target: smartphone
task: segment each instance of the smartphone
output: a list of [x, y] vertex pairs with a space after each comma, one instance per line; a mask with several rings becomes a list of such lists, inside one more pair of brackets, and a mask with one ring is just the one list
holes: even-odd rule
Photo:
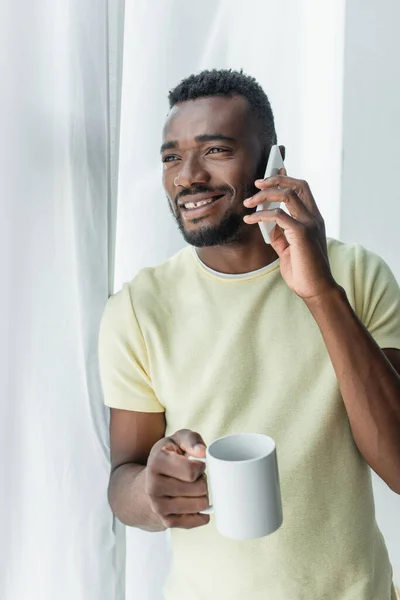
[[[282, 157], [278, 144], [271, 147], [271, 149], [264, 177], [264, 179], [278, 174], [279, 170], [285, 166]], [[267, 244], [271, 244], [271, 235], [276, 226], [276, 222], [260, 222], [259, 226], [264, 239]], [[257, 206], [256, 212], [264, 210], [279, 208], [281, 204], [280, 202], [268, 203], [270, 202], [266, 202]]]

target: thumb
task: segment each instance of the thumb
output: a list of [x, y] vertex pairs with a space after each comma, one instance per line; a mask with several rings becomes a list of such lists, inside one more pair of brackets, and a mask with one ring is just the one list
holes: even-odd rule
[[188, 430], [180, 430], [173, 435], [172, 438], [177, 445], [186, 453], [195, 456], [201, 457], [205, 457], [206, 445], [202, 437], [198, 433]]
[[284, 251], [289, 245], [289, 244], [284, 234], [284, 232], [277, 224], [271, 235], [271, 245], [280, 258]]

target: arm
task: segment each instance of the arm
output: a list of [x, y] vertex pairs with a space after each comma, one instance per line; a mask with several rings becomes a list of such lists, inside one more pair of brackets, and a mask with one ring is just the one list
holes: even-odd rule
[[[279, 256], [281, 273], [289, 288], [302, 298], [319, 326], [336, 373], [356, 444], [367, 462], [386, 482], [395, 492], [400, 493], [400, 376], [400, 351], [390, 348], [383, 353], [351, 307], [344, 291], [333, 278], [330, 268], [324, 222], [307, 182], [287, 177], [283, 168], [278, 176], [256, 181], [255, 185], [262, 190], [244, 202], [247, 207], [254, 207], [265, 202], [283, 202], [289, 210], [290, 215], [280, 209], [259, 211], [244, 217], [245, 222], [253, 224], [263, 221], [275, 221], [279, 227], [275, 228], [271, 244]], [[393, 314], [393, 309], [390, 318], [398, 340], [398, 314]], [[394, 306], [399, 306], [399, 289], [394, 292]]]
[[108, 494], [110, 505], [115, 515], [126, 525], [153, 532], [162, 531], [170, 527], [193, 528], [207, 524], [210, 517], [198, 513], [209, 505], [206, 479], [204, 475], [205, 464], [188, 460], [184, 453], [202, 457], [206, 454], [203, 440], [198, 434], [185, 430], [179, 432], [165, 439], [165, 419], [163, 413], [149, 413], [112, 409], [110, 425], [111, 460], [112, 466]]
[[126, 286], [108, 300], [102, 319], [99, 334], [99, 367], [105, 403], [111, 407], [110, 434], [111, 460], [111, 472], [108, 493], [110, 505], [114, 513], [124, 524], [150, 531], [161, 531], [170, 527], [192, 528], [207, 524], [210, 517], [198, 513], [208, 507], [208, 491], [202, 462], [188, 460], [185, 453], [200, 457], [205, 457], [205, 445], [199, 434], [184, 430], [165, 438], [165, 422], [164, 409], [155, 394], [150, 376], [149, 360], [144, 338], [133, 309], [130, 286]]
[[382, 351], [352, 309], [343, 290], [338, 287], [327, 294], [306, 302], [321, 331], [336, 374], [349, 419], [355, 441], [361, 453], [370, 466], [395, 492], [400, 493], [400, 350], [390, 349]]
[[149, 531], [161, 531], [166, 529], [160, 518], [151, 508], [149, 496], [145, 492], [145, 469], [151, 449], [165, 435], [165, 422], [164, 413], [142, 413], [115, 409], [111, 409], [110, 427], [111, 471], [108, 492], [109, 503], [114, 513], [122, 523]]

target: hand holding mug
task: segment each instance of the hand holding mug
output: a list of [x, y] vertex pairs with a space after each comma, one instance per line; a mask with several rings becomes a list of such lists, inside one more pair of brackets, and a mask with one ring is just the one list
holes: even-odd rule
[[204, 475], [205, 465], [201, 462], [188, 460], [187, 455], [204, 459], [206, 449], [204, 441], [199, 434], [188, 430], [180, 430], [172, 436], [164, 438], [155, 444], [150, 453], [146, 470], [146, 479], [145, 490], [149, 497], [151, 506], [154, 511], [160, 518], [165, 527], [190, 529], [208, 524], [210, 517], [206, 514], [201, 514], [209, 505], [206, 476]]

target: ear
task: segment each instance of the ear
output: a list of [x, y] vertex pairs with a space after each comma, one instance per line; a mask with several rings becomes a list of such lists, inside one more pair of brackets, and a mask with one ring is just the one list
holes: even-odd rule
[[286, 151], [285, 146], [281, 145], [279, 145], [280, 152], [282, 157], [283, 161], [285, 161]]

